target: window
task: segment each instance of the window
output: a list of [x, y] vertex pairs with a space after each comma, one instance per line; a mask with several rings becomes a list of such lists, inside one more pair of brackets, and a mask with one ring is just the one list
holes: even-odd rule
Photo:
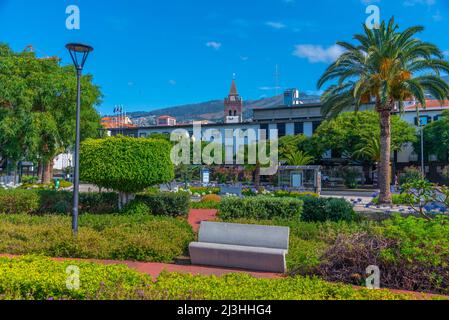
[[442, 115], [438, 115], [434, 117], [434, 121], [436, 121], [440, 120], [443, 116]]
[[295, 127], [294, 132], [295, 135], [304, 134], [304, 123], [300, 122], [301, 123], [295, 123]]
[[278, 137], [284, 137], [286, 134], [286, 125], [285, 123], [281, 123], [277, 125], [278, 133]]
[[432, 122], [432, 117], [428, 116], [420, 116], [420, 120], [419, 122], [417, 116], [415, 119], [415, 125], [418, 126], [425, 126], [430, 123]]
[[229, 115], [231, 118], [232, 114], [232, 110], [229, 110]]

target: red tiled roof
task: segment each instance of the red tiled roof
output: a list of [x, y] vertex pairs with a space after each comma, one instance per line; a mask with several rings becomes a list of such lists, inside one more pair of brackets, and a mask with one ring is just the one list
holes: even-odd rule
[[[449, 109], [449, 100], [447, 100], [442, 103], [439, 100], [429, 99], [427, 100], [426, 101], [426, 110], [433, 109], [438, 109], [436, 110], [443, 109]], [[406, 111], [411, 111], [416, 110], [417, 105], [420, 109], [423, 109], [422, 105], [418, 103], [418, 105], [415, 103], [410, 103], [403, 109]]]

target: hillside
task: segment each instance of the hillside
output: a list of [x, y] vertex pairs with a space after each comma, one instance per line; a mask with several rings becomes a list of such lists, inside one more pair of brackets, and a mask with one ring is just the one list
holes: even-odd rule
[[[152, 124], [154, 122], [154, 118], [163, 115], [169, 115], [177, 118], [178, 122], [193, 120], [206, 120], [220, 122], [223, 118], [223, 108], [224, 110], [223, 100], [213, 100], [211, 101], [203, 102], [194, 104], [190, 104], [148, 111], [144, 111], [132, 112], [128, 114], [135, 122]], [[279, 95], [274, 97], [265, 98], [257, 100], [249, 100], [244, 102], [244, 115], [246, 119], [251, 118], [253, 109], [263, 109], [277, 106], [282, 104], [283, 100], [283, 95]], [[319, 100], [319, 96], [301, 95], [301, 98], [306, 101], [315, 102]]]

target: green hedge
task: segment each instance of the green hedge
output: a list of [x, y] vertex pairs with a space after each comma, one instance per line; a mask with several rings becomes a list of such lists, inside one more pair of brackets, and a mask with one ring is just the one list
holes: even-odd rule
[[[197, 276], [164, 272], [158, 277], [157, 282], [153, 282], [150, 277], [122, 265], [105, 265], [76, 261], [59, 262], [40, 257], [24, 257], [15, 259], [7, 258], [0, 258], [0, 299], [33, 300], [400, 300], [413, 299], [412, 295], [393, 293], [387, 290], [356, 289], [349, 285], [333, 284], [315, 278], [299, 277], [292, 277], [280, 279], [257, 279], [245, 274], [232, 274], [221, 277], [211, 276]], [[71, 290], [67, 287], [67, 267], [78, 267], [80, 272], [80, 289]]]
[[[68, 214], [72, 211], [73, 196], [73, 192], [44, 190], [6, 190], [0, 189], [0, 214], [15, 214], [19, 213], [36, 214], [47, 214], [51, 213], [64, 214]], [[99, 214], [113, 213], [117, 211], [118, 195], [115, 193], [80, 193], [80, 212], [84, 213]]]
[[89, 139], [84, 141], [81, 146], [80, 155], [80, 179], [108, 189], [129, 193], [135, 193], [143, 191], [145, 188], [159, 184], [172, 181], [174, 177], [174, 166], [170, 158], [170, 153], [172, 146], [168, 141], [143, 138], [135, 138], [120, 136], [101, 139]]
[[227, 197], [222, 200], [220, 206], [220, 218], [225, 219], [245, 218], [266, 219], [279, 218], [297, 220], [301, 218], [303, 207], [303, 201], [298, 199], [288, 198], [258, 197], [239, 198], [235, 197]]
[[316, 222], [335, 221], [333, 222], [343, 221], [350, 222], [358, 219], [358, 217], [354, 210], [352, 205], [347, 201], [343, 199], [331, 198], [302, 197], [302, 199], [304, 202], [304, 208], [302, 216], [302, 220], [308, 222]]
[[24, 190], [14, 189], [16, 190], [7, 190], [0, 188], [0, 214], [6, 214], [25, 213], [30, 214], [35, 212], [39, 209], [40, 203], [40, 199], [37, 193], [35, 192]]
[[152, 262], [172, 262], [175, 258], [184, 254], [187, 250], [189, 243], [194, 240], [194, 234], [191, 227], [186, 221], [167, 217], [156, 217], [148, 215], [127, 216], [117, 215], [81, 215], [79, 221], [79, 235], [73, 239], [71, 228], [71, 217], [63, 216], [0, 215], [0, 252], [11, 254], [41, 254], [54, 257], [64, 257], [143, 261]]
[[174, 193], [166, 192], [159, 192], [161, 193], [149, 194], [150, 193], [137, 195], [135, 201], [141, 202], [147, 205], [151, 210], [152, 214], [156, 215], [165, 216], [177, 217], [178, 216], [187, 216], [189, 212], [190, 198], [190, 194], [183, 192]]

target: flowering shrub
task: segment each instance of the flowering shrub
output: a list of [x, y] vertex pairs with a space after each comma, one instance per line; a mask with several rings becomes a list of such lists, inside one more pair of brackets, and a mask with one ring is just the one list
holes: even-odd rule
[[202, 201], [205, 202], [213, 202], [220, 203], [222, 199], [221, 198], [221, 197], [215, 194], [211, 194], [203, 196]]

